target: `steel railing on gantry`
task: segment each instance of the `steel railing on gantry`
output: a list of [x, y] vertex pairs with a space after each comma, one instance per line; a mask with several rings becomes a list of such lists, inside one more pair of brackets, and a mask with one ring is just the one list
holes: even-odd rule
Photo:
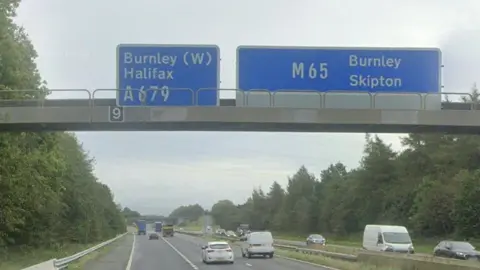
[[[286, 107], [295, 108], [295, 104], [301, 104], [300, 108], [333, 109], [340, 109], [347, 104], [345, 109], [388, 109], [427, 110], [434, 106], [438, 106], [452, 103], [461, 105], [452, 106], [464, 109], [477, 110], [479, 106], [470, 93], [443, 92], [439, 93], [386, 93], [380, 92], [376, 93], [343, 91], [334, 91], [322, 92], [303, 90], [296, 91], [288, 90], [269, 91], [260, 89], [245, 91], [233, 89], [218, 89], [220, 104], [212, 104], [212, 106], [222, 105], [222, 100], [232, 100], [236, 102], [226, 102], [229, 106], [262, 107]], [[111, 101], [117, 98], [118, 93], [124, 92], [136, 101], [138, 106], [157, 106], [152, 102], [152, 98], [168, 98], [180, 92], [189, 102], [180, 106], [198, 106], [203, 95], [212, 95], [212, 90], [217, 94], [217, 89], [206, 88], [195, 91], [191, 89], [150, 89], [97, 89], [93, 90], [81, 89], [48, 89], [49, 95], [42, 94], [37, 90], [0, 90], [0, 107], [19, 106], [71, 106], [68, 104], [74, 104], [78, 106], [112, 106]], [[62, 103], [55, 102], [62, 99]], [[395, 109], [396, 104], [401, 107]]]

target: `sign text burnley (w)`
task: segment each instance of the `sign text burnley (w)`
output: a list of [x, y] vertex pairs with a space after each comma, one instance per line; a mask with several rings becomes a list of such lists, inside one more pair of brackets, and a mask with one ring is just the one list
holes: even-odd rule
[[219, 74], [219, 63], [220, 59], [219, 48], [213, 45], [191, 45], [134, 45], [122, 44], [117, 46], [117, 102], [118, 106], [190, 106], [194, 105], [203, 106], [216, 106], [218, 102]]
[[310, 90], [323, 92], [336, 90], [345, 91], [388, 92], [432, 93], [441, 91], [441, 52], [437, 49], [407, 49], [385, 48], [324, 48], [280, 47], [259, 47], [239, 46], [237, 50], [237, 88], [243, 90], [263, 89], [272, 91], [279, 90]]

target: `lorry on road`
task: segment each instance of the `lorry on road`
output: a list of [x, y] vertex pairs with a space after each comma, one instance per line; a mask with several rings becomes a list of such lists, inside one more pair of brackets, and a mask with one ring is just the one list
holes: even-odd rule
[[167, 237], [169, 236], [173, 237], [174, 235], [174, 228], [173, 224], [165, 224], [163, 227], [163, 237]]
[[146, 235], [146, 227], [147, 225], [145, 220], [137, 220], [136, 224], [137, 230], [138, 235]]
[[155, 222], [155, 232], [159, 233], [162, 232], [163, 223], [161, 222]]

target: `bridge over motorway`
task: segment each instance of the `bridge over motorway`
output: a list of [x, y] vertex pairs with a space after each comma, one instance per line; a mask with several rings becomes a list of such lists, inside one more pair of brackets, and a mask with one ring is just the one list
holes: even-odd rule
[[250, 106], [237, 98], [227, 99], [219, 99], [218, 106], [191, 106], [177, 107], [173, 106], [157, 107], [150, 106], [128, 107], [118, 106], [115, 98], [95, 98], [95, 90], [92, 94], [87, 90], [74, 90], [88, 93], [88, 97], [83, 99], [38, 99], [18, 100], [0, 99], [0, 131], [196, 131], [248, 131], [293, 132], [367, 132], [390, 133], [425, 132], [438, 132], [476, 134], [480, 133], [480, 112], [478, 104], [462, 102], [442, 102], [440, 110], [420, 109], [395, 109], [375, 108], [375, 101], [370, 108], [353, 109], [327, 108], [320, 103], [317, 108], [306, 108], [275, 106], [274, 96], [271, 97], [272, 103], [265, 106]]

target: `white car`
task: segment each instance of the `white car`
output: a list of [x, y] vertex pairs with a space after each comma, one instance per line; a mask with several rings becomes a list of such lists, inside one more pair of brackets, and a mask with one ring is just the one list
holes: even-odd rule
[[224, 262], [234, 264], [234, 253], [232, 249], [228, 243], [223, 241], [217, 241], [215, 242], [208, 242], [208, 244], [202, 247], [202, 261], [207, 264], [214, 262]]

